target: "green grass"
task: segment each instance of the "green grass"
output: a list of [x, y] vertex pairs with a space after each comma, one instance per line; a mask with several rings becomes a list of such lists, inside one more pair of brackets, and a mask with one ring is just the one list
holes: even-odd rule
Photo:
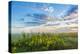
[[78, 37], [77, 33], [23, 33], [19, 35], [13, 35], [11, 43], [11, 52], [15, 53], [18, 52], [24, 52], [37, 51], [41, 51], [54, 50], [58, 50], [71, 49], [77, 49], [78, 47]]

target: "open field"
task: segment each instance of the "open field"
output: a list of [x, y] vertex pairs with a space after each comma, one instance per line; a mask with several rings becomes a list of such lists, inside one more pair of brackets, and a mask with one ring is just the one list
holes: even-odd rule
[[58, 50], [71, 49], [77, 49], [78, 47], [78, 37], [77, 32], [71, 32], [69, 33], [28, 33], [16, 34], [12, 34], [11, 38], [12, 36], [11, 41], [12, 39], [11, 44], [11, 52], [15, 53], [16, 52], [24, 52], [37, 51], [41, 51], [54, 50]]

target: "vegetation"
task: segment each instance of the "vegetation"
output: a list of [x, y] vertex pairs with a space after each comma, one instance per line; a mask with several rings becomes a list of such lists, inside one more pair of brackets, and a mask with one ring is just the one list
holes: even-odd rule
[[[42, 51], [53, 50], [57, 50], [70, 49], [76, 49], [78, 46], [77, 47], [78, 43], [77, 37], [78, 39], [77, 34], [78, 33], [23, 33], [19, 35], [16, 34], [16, 35], [17, 36], [13, 35], [11, 45], [11, 50], [13, 53], [18, 52], [25, 52], [38, 51]], [[13, 39], [13, 37], [14, 37], [14, 38]]]

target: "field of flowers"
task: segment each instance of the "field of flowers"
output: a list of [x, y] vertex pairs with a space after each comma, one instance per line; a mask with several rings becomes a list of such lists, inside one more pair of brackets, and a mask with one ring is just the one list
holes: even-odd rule
[[11, 43], [11, 52], [14, 53], [21, 52], [25, 52], [38, 51], [43, 51], [54, 50], [58, 50], [71, 49], [77, 49], [78, 47], [78, 36], [76, 32], [71, 32], [69, 33], [23, 33], [19, 35], [21, 36], [17, 35], [11, 35], [14, 36], [10, 39], [12, 40]]

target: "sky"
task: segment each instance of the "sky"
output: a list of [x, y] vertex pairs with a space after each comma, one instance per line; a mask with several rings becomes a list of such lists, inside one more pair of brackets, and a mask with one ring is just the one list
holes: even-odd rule
[[78, 21], [77, 16], [78, 6], [77, 5], [67, 4], [62, 4], [48, 3], [43, 3], [29, 2], [24, 2], [14, 1], [12, 2], [11, 3], [11, 25], [13, 29], [11, 30], [14, 30], [14, 28], [21, 28], [21, 29], [25, 27], [26, 28], [27, 27], [28, 28], [33, 27], [37, 28], [36, 27], [44, 26], [48, 27], [49, 26], [61, 26], [66, 25], [64, 26], [69, 25], [75, 24], [76, 26], [77, 24], [77, 19]]

